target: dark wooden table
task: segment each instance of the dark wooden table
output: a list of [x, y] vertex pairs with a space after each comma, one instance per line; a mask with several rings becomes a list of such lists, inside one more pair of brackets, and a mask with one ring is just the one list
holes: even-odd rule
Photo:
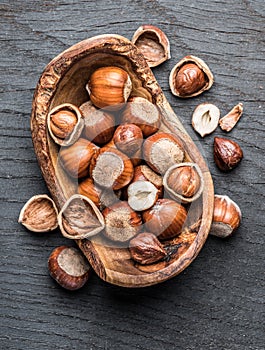
[[[1, 196], [0, 243], [0, 349], [112, 349], [131, 350], [194, 349], [199, 350], [218, 349], [262, 350], [265, 344], [264, 321], [264, 191], [265, 179], [264, 158], [265, 140], [264, 113], [265, 103], [265, 0], [213, 1], [209, 0], [185, 2], [169, 0], [149, 1], [102, 1], [2, 0], [0, 5], [1, 15], [0, 106], [1, 126], [0, 137], [1, 157], [0, 180]], [[125, 289], [102, 282], [95, 274], [84, 288], [76, 292], [68, 292], [56, 284], [48, 275], [47, 262], [49, 254], [56, 246], [70, 243], [57, 232], [45, 234], [33, 234], [17, 223], [19, 212], [25, 202], [35, 194], [48, 193], [34, 154], [29, 125], [33, 92], [42, 71], [52, 58], [74, 43], [98, 34], [115, 33], [131, 38], [138, 26], [149, 23], [156, 25], [165, 31], [170, 41], [172, 58], [153, 70], [156, 77], [170, 103], [183, 124], [205, 156], [212, 174], [216, 194], [226, 194], [240, 205], [243, 215], [241, 227], [231, 239], [225, 240], [209, 237], [198, 257], [182, 274], [162, 284], [142, 289]], [[197, 55], [207, 62], [215, 76], [215, 83], [210, 91], [192, 99], [182, 100], [171, 95], [168, 82], [169, 73], [174, 64], [187, 54]], [[191, 115], [197, 104], [207, 101], [215, 102], [223, 115], [239, 102], [244, 103], [244, 114], [237, 126], [227, 135], [219, 128], [212, 134], [202, 139], [191, 127]], [[212, 148], [214, 136], [223, 136], [237, 141], [243, 149], [244, 158], [240, 165], [230, 173], [222, 173], [214, 165]]]

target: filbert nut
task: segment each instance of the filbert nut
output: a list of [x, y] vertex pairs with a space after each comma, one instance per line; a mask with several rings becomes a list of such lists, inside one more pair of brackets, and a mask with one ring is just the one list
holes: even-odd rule
[[175, 65], [172, 69], [170, 73], [169, 82], [170, 88], [172, 93], [177, 96], [182, 98], [186, 98], [196, 96], [209, 89], [212, 85], [214, 80], [213, 76], [209, 68], [205, 62], [201, 59], [195, 56], [189, 55], [191, 56], [186, 56]]
[[35, 232], [46, 232], [51, 231], [57, 228], [58, 224], [57, 216], [58, 212], [57, 208], [53, 200], [49, 196], [45, 194], [40, 194], [42, 195], [37, 195], [30, 198], [25, 204], [21, 210], [19, 217], [18, 222], [25, 226], [29, 230]]
[[55, 142], [61, 146], [65, 146], [73, 144], [80, 136], [82, 132], [84, 125], [84, 120], [82, 115], [78, 107], [72, 104], [68, 103], [64, 103], [55, 107], [48, 113], [47, 120], [47, 125], [50, 135]]
[[127, 191], [128, 195], [128, 203], [133, 210], [138, 211], [143, 211], [153, 206], [158, 198], [158, 190], [151, 182], [147, 181], [136, 181], [131, 183], [128, 187]]
[[158, 192], [157, 191], [158, 198], [162, 198], [163, 196], [164, 191], [163, 184], [163, 178], [152, 170], [149, 166], [148, 166], [144, 164], [138, 166], [134, 168], [134, 176], [132, 180], [132, 183], [138, 181], [148, 181], [150, 182], [157, 188]]
[[120, 109], [127, 100], [132, 90], [132, 82], [130, 77], [128, 73], [123, 69], [116, 66], [107, 66], [96, 69], [92, 74], [86, 86], [88, 92], [91, 100], [94, 105], [99, 108], [112, 109]]
[[205, 137], [206, 135], [210, 134], [217, 128], [220, 116], [220, 111], [218, 107], [211, 103], [202, 103], [197, 106], [194, 110], [192, 117], [192, 126], [196, 132], [200, 134], [201, 137]]
[[154, 263], [160, 260], [166, 256], [166, 251], [161, 243], [156, 236], [152, 233], [144, 232], [139, 234], [130, 241], [129, 246], [130, 253], [133, 260], [143, 265], [150, 264]]
[[214, 195], [214, 210], [212, 224], [210, 234], [222, 238], [226, 238], [232, 235], [240, 225], [242, 216], [241, 211], [238, 205], [229, 197], [225, 195]]
[[134, 211], [129, 205], [126, 201], [121, 201], [109, 207], [104, 209], [102, 213], [104, 217], [105, 221], [105, 226], [104, 235], [108, 238], [113, 241], [120, 242], [125, 242], [129, 240], [139, 233], [142, 225], [142, 220], [140, 214]]
[[214, 160], [219, 169], [225, 172], [234, 169], [239, 163], [242, 160], [243, 156], [243, 152], [239, 144], [234, 141], [227, 139], [228, 138], [215, 137], [214, 140]]
[[89, 278], [91, 274], [92, 270], [90, 266], [84, 257], [79, 250], [73, 247], [63, 246], [59, 246], [53, 250], [49, 257], [48, 262], [48, 266], [49, 272], [52, 278], [62, 287], [68, 290], [74, 291], [79, 289], [85, 285]]
[[158, 199], [154, 206], [147, 210], [143, 212], [142, 216], [144, 221], [146, 230], [155, 234], [158, 238], [163, 240], [172, 238], [180, 234], [185, 221], [187, 216], [187, 210], [183, 205], [176, 202], [170, 199], [162, 198], [164, 199]]
[[184, 203], [189, 203], [199, 198], [203, 190], [203, 186], [204, 182], [202, 173], [199, 167], [196, 163], [186, 162], [178, 164], [172, 166], [168, 169], [163, 178], [163, 183], [166, 190], [169, 193], [170, 197], [176, 200], [179, 200]]
[[133, 156], [136, 152], [140, 150], [143, 142], [143, 135], [141, 130], [137, 125], [133, 124], [122, 124], [124, 125], [119, 125], [115, 131], [113, 138], [115, 145], [118, 149], [124, 153], [129, 156]]
[[185, 155], [183, 147], [181, 142], [175, 135], [162, 132], [160, 132], [150, 136], [144, 141], [143, 148], [143, 157], [147, 163], [153, 170], [159, 174], [164, 174], [170, 166], [183, 161]]
[[76, 178], [81, 178], [87, 176], [89, 173], [89, 165], [92, 158], [98, 149], [98, 147], [94, 144], [88, 140], [83, 138], [79, 138], [74, 144], [66, 147], [61, 147], [58, 157], [61, 164], [65, 170], [71, 177]]
[[86, 101], [88, 102], [83, 103], [79, 108], [84, 118], [84, 125], [83, 134], [85, 138], [98, 145], [102, 145], [108, 143], [111, 139], [114, 133], [115, 129], [115, 119], [113, 115], [104, 110], [98, 109], [92, 105], [91, 101]]

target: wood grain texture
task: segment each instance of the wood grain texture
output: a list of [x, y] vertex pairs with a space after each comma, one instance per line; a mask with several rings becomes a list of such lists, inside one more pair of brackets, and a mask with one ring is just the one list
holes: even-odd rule
[[[59, 349], [192, 349], [260, 350], [264, 348], [264, 169], [264, 139], [265, 9], [264, 0], [209, 1], [177, 2], [170, 0], [146, 1], [75, 1], [3, 0], [0, 5], [1, 80], [0, 85], [0, 136], [1, 160], [0, 181], [1, 187], [0, 254], [1, 258], [0, 273], [0, 345], [6, 349], [45, 349], [55, 347]], [[29, 123], [33, 93], [40, 75], [49, 61], [66, 48], [81, 40], [98, 34], [115, 33], [131, 38], [138, 26], [147, 23], [158, 25], [170, 39], [172, 59], [152, 70], [168, 100], [183, 124], [206, 158], [213, 177], [216, 193], [228, 195], [240, 205], [243, 215], [241, 227], [231, 239], [224, 241], [209, 237], [202, 251], [189, 268], [175, 278], [160, 285], [138, 290], [115, 287], [103, 282], [95, 274], [83, 290], [73, 293], [62, 290], [48, 275], [47, 260], [52, 249], [61, 244], [70, 244], [57, 232], [36, 235], [27, 231], [17, 223], [19, 211], [28, 198], [39, 193], [47, 193], [32, 146]], [[206, 61], [215, 76], [215, 82], [210, 91], [196, 98], [183, 101], [171, 95], [168, 83], [169, 73], [174, 64], [187, 54], [197, 55]], [[218, 128], [213, 134], [201, 139], [191, 127], [191, 114], [196, 105], [209, 100], [216, 104], [224, 116], [237, 102], [244, 102], [244, 113], [238, 125], [227, 135]], [[239, 167], [227, 174], [221, 173], [214, 164], [212, 153], [213, 136], [225, 136], [238, 142], [243, 149], [244, 158]]]

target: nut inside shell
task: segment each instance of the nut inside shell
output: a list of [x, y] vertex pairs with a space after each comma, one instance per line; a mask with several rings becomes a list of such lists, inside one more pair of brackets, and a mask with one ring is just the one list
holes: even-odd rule
[[132, 38], [132, 42], [136, 45], [144, 56], [150, 68], [151, 67], [155, 67], [159, 65], [169, 59], [170, 59], [170, 44], [168, 39], [165, 33], [159, 28], [155, 26], [151, 25], [141, 25], [135, 32]]
[[163, 184], [166, 190], [169, 194], [171, 198], [184, 203], [189, 203], [194, 201], [199, 198], [203, 191], [204, 185], [203, 175], [199, 167], [196, 163], [186, 162], [173, 165], [168, 169], [163, 178]]
[[65, 103], [59, 105], [55, 107], [48, 113], [47, 120], [47, 125], [50, 135], [55, 142], [60, 145], [65, 146], [70, 145], [77, 141], [81, 134], [84, 126], [84, 120], [82, 115], [78, 107], [70, 103]]
[[70, 197], [64, 205], [61, 210], [58, 216], [58, 220], [59, 226], [63, 235], [67, 238], [74, 239], [82, 239], [87, 238], [93, 236], [97, 234], [103, 230], [105, 225], [103, 216], [93, 201], [85, 196], [76, 194]]
[[35, 232], [45, 232], [53, 230], [57, 228], [58, 224], [57, 218], [58, 212], [54, 202], [49, 196], [45, 194], [40, 194], [42, 195], [37, 195], [30, 198], [25, 204], [21, 210], [19, 217], [18, 222], [22, 224], [29, 230]]
[[169, 83], [172, 94], [179, 97], [183, 98], [187, 98], [199, 95], [203, 92], [210, 89], [214, 81], [214, 77], [207, 64], [201, 59], [195, 56], [189, 55], [180, 60], [172, 69], [170, 73], [169, 79]]

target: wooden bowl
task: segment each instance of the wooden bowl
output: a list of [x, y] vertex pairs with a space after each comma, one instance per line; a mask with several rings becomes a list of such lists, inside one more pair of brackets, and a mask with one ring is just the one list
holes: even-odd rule
[[76, 240], [76, 242], [100, 278], [113, 284], [128, 287], [142, 287], [159, 283], [175, 276], [185, 269], [195, 258], [206, 241], [212, 221], [214, 193], [212, 179], [204, 159], [178, 119], [165, 97], [151, 70], [147, 64], [143, 56], [133, 44], [127, 39], [118, 35], [100, 35], [80, 42], [61, 53], [48, 64], [40, 78], [34, 94], [31, 119], [32, 139], [41, 170], [51, 195], [59, 210], [70, 196], [77, 193], [77, 183], [70, 178], [58, 164], [57, 160], [59, 148], [50, 137], [47, 128], [47, 116], [50, 110], [61, 103], [72, 103], [78, 106], [89, 99], [85, 86], [92, 72], [97, 68], [102, 66], [115, 65], [125, 69], [130, 75], [133, 85], [132, 95], [141, 96], [156, 104], [160, 108], [162, 115], [162, 131], [174, 133], [180, 137], [183, 143], [185, 151], [185, 161], [197, 163], [203, 175], [204, 187], [201, 197], [189, 206], [188, 215], [185, 227], [179, 236], [163, 243], [168, 253], [166, 258], [159, 262], [148, 265], [141, 265], [134, 262], [131, 258], [128, 247], [110, 245], [101, 233], [89, 239]]

